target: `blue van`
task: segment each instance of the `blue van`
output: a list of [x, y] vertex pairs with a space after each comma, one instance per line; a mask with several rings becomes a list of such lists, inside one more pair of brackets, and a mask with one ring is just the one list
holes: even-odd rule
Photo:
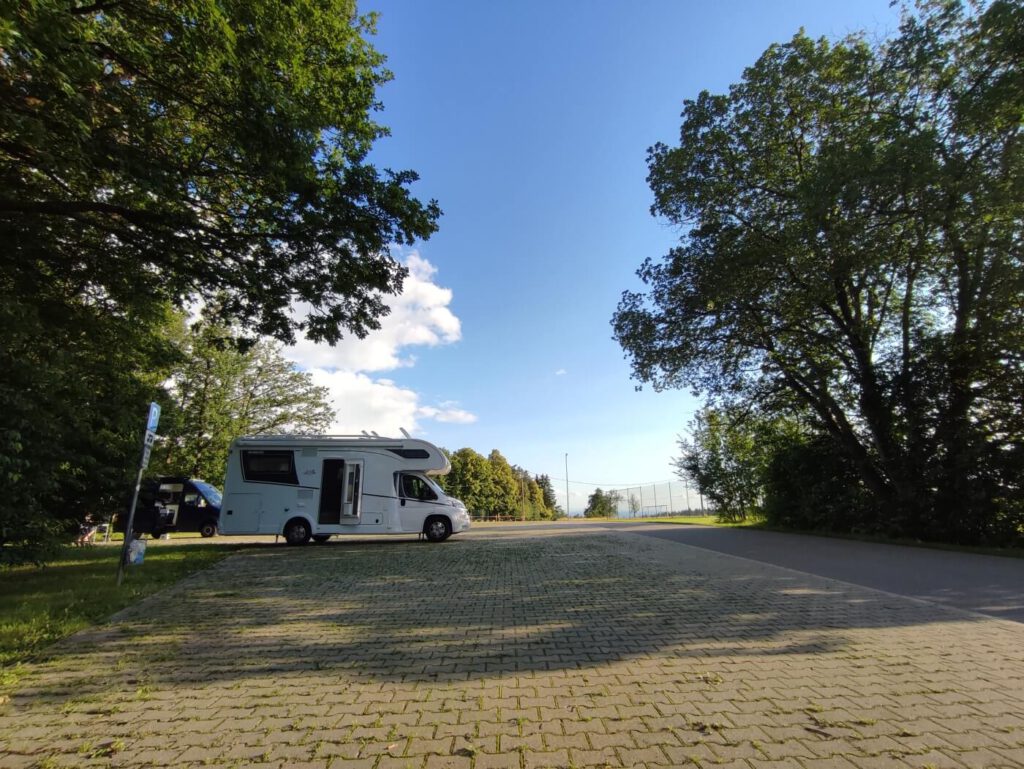
[[222, 499], [219, 490], [202, 480], [179, 477], [166, 476], [145, 481], [140, 492], [133, 528], [137, 534], [148, 534], [154, 538], [169, 532], [198, 532], [204, 537], [211, 537], [218, 534]]

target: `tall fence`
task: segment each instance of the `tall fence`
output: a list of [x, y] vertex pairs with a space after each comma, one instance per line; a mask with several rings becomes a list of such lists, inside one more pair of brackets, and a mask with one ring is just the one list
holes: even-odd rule
[[672, 515], [709, 515], [715, 513], [709, 502], [700, 495], [695, 488], [682, 481], [674, 481], [657, 484], [616, 489], [619, 495], [617, 513], [619, 517], [632, 518], [665, 516]]

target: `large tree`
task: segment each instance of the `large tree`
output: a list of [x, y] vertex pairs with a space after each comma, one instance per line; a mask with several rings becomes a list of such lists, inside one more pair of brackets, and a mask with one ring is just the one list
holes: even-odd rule
[[543, 501], [543, 505], [548, 514], [544, 517], [549, 517], [557, 519], [564, 513], [558, 504], [556, 495], [550, 477], [544, 473], [535, 477], [535, 480], [540, 490]]
[[487, 457], [490, 474], [486, 504], [489, 515], [519, 517], [521, 510], [521, 490], [515, 473], [508, 461], [498, 449], [493, 449]]
[[594, 492], [589, 496], [584, 512], [584, 517], [615, 517], [617, 514], [617, 506], [621, 499], [621, 492], [613, 491], [606, 492], [597, 487]]
[[679, 439], [680, 456], [673, 461], [678, 476], [695, 484], [700, 494], [711, 499], [719, 519], [736, 522], [761, 514], [769, 466], [777, 451], [797, 443], [800, 437], [799, 425], [790, 420], [767, 418], [749, 409], [733, 406], [725, 409], [704, 409], [696, 414], [690, 426], [691, 439]]
[[[438, 479], [446, 493], [463, 501], [472, 516], [508, 516], [521, 517], [524, 513], [528, 519], [557, 518], [559, 513], [557, 507], [548, 505], [541, 480], [545, 478], [549, 488], [551, 480], [544, 476], [533, 477], [525, 470], [517, 466], [511, 466], [502, 454], [495, 448], [487, 458], [470, 448], [463, 448], [448, 454], [451, 464], [451, 472]], [[550, 497], [554, 501], [553, 489]]]
[[[379, 107], [375, 90], [391, 76], [365, 38], [373, 32], [374, 18], [358, 15], [353, 0], [151, 2], [131, 0], [77, 4], [54, 0], [35, 0], [17, 5], [0, 29], [0, 234], [5, 246], [2, 276], [5, 290], [111, 304], [120, 310], [150, 301], [217, 295], [220, 315], [251, 332], [290, 341], [298, 329], [311, 339], [337, 341], [346, 330], [362, 337], [386, 310], [380, 294], [400, 291], [405, 271], [387, 249], [433, 233], [439, 210], [412, 199], [407, 188], [415, 173], [380, 171], [365, 160], [373, 142], [387, 132], [370, 117]], [[305, 302], [306, 314], [295, 318], [288, 311], [294, 302]]]
[[440, 213], [435, 203], [421, 204], [408, 192], [416, 173], [378, 169], [367, 161], [369, 149], [387, 131], [374, 120], [377, 88], [391, 76], [368, 41], [375, 20], [357, 14], [353, 0], [245, 0], [178, 2], [29, 0], [6, 5], [0, 20], [0, 302], [6, 331], [0, 343], [0, 473], [9, 492], [0, 503], [0, 541], [29, 543], [41, 531], [67, 530], [49, 518], [104, 505], [121, 490], [131, 472], [141, 420], [168, 368], [159, 330], [168, 307], [201, 297], [216, 307], [222, 321], [244, 328], [248, 336], [290, 341], [298, 334], [328, 342], [368, 333], [386, 311], [384, 296], [400, 291], [405, 271], [388, 249], [432, 234]]
[[490, 482], [490, 467], [486, 458], [467, 446], [450, 454], [451, 469], [450, 473], [438, 479], [447, 493], [463, 501], [471, 515], [480, 516], [489, 513], [488, 505]]
[[1024, 272], [1020, 261], [1024, 218], [1024, 150], [1021, 141], [1024, 100], [1024, 6], [999, 0], [975, 12], [952, 0], [941, 0], [904, 17], [898, 37], [875, 47], [859, 36], [834, 43], [797, 34], [788, 44], [773, 45], [726, 95], [703, 93], [685, 105], [679, 145], [651, 147], [648, 157], [655, 213], [684, 228], [682, 241], [662, 262], [647, 260], [639, 272], [650, 292], [626, 292], [612, 323], [638, 378], [660, 387], [690, 386], [720, 400], [755, 400], [767, 409], [801, 409], [830, 438], [869, 490], [892, 530], [969, 541], [1007, 539], [1021, 527], [1022, 420], [1019, 404], [1024, 391]]
[[328, 429], [334, 417], [326, 389], [313, 384], [310, 374], [299, 370], [282, 356], [277, 343], [265, 340], [243, 350], [234, 345], [228, 329], [218, 325], [198, 324], [180, 336], [181, 356], [172, 371], [168, 388], [169, 403], [161, 415], [163, 440], [154, 452], [153, 472], [184, 475], [202, 478], [217, 486], [222, 486], [230, 441], [241, 435], [280, 433], [322, 433]]
[[[77, 533], [77, 523], [89, 515], [103, 518], [127, 505], [128, 476], [140, 458], [142, 432], [150, 400], [158, 393], [174, 356], [173, 345], [163, 334], [163, 322], [148, 323], [134, 315], [102, 317], [92, 312], [70, 310], [18, 296], [0, 304], [0, 325], [4, 330], [0, 353], [0, 474], [0, 562], [45, 561]], [[50, 312], [71, 322], [54, 326]]]

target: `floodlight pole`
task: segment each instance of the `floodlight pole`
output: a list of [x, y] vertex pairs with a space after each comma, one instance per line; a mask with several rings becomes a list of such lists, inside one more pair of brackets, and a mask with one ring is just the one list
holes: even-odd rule
[[569, 508], [569, 486], [568, 463], [568, 455], [569, 454], [565, 453], [565, 468], [566, 490], [566, 517], [570, 517]]

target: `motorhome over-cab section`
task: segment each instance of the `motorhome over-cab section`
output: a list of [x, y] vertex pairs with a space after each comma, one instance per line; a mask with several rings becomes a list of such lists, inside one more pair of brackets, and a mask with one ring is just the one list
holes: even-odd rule
[[373, 436], [254, 436], [235, 439], [229, 451], [220, 528], [222, 534], [281, 534], [289, 544], [302, 544], [309, 540], [324, 541], [336, 534], [422, 534], [434, 542], [469, 528], [469, 517], [462, 502], [445, 495], [433, 478], [448, 473], [451, 465], [444, 453], [430, 442], [409, 438], [392, 439]]

